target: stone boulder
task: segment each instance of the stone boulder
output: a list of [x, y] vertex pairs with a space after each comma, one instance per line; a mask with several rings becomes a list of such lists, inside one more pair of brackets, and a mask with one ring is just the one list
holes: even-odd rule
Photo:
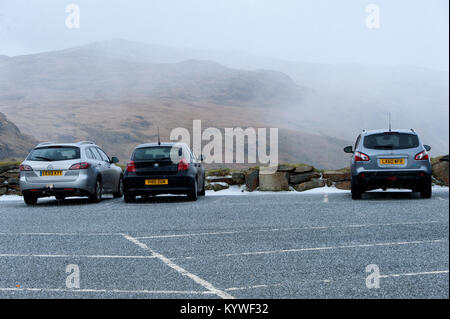
[[333, 182], [338, 182], [351, 180], [351, 174], [349, 170], [340, 170], [338, 171], [324, 171], [322, 175], [324, 179], [327, 179], [332, 181]]
[[232, 176], [233, 184], [236, 185], [241, 185], [245, 183], [245, 174], [242, 172], [234, 172], [230, 175]]
[[351, 181], [342, 181], [340, 182], [336, 182], [335, 186], [337, 189], [346, 190], [351, 190]]
[[4, 173], [11, 170], [17, 169], [17, 166], [19, 165], [10, 164], [6, 164], [8, 165], [0, 165], [0, 174]]
[[433, 177], [443, 184], [447, 186], [449, 186], [449, 162], [444, 159], [444, 160], [438, 159], [440, 160], [434, 161], [433, 160], [432, 171]]
[[230, 169], [228, 168], [220, 168], [218, 169], [213, 169], [207, 170], [206, 175], [207, 176], [226, 176], [230, 175]]
[[320, 179], [313, 179], [310, 181], [308, 181], [294, 186], [294, 189], [299, 192], [302, 192], [308, 190], [325, 186], [325, 184], [324, 180]]
[[234, 182], [232, 177], [231, 175], [229, 176], [208, 176], [206, 177], [206, 181], [210, 183], [216, 182], [220, 182], [229, 184], [233, 184]]
[[259, 185], [259, 170], [257, 169], [249, 169], [244, 172], [245, 178], [245, 184], [248, 191], [254, 191]]
[[230, 186], [226, 183], [220, 182], [212, 182], [214, 183], [210, 183], [206, 185], [205, 186], [205, 190], [212, 190], [216, 192], [219, 191], [230, 188], [228, 187]]
[[295, 166], [287, 164], [282, 164], [278, 165], [278, 167], [277, 172], [294, 172], [296, 168]]
[[299, 184], [310, 180], [314, 178], [320, 178], [320, 174], [316, 172], [309, 172], [307, 173], [291, 175], [290, 175], [289, 179], [289, 183], [292, 184]]
[[260, 173], [259, 176], [259, 189], [262, 191], [285, 191], [289, 190], [289, 174], [285, 172], [274, 172], [276, 173], [268, 174]]
[[7, 187], [3, 186], [0, 185], [0, 196], [3, 195], [5, 195], [7, 192]]
[[302, 166], [296, 167], [294, 171], [295, 174], [299, 174], [312, 172], [314, 169], [314, 167], [308, 165], [304, 165]]

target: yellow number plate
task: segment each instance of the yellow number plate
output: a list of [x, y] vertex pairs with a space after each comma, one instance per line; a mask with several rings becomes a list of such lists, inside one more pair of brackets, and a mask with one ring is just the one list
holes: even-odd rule
[[404, 165], [405, 163], [405, 159], [380, 159], [380, 164], [383, 165]]
[[51, 171], [41, 171], [41, 176], [62, 176], [63, 174], [62, 175], [62, 170], [53, 170]]
[[145, 185], [167, 185], [168, 183], [168, 179], [148, 179], [150, 180], [145, 180]]

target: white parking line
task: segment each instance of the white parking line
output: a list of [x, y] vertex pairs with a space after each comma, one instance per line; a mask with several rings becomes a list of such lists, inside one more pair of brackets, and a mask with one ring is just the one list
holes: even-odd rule
[[182, 259], [195, 259], [209, 257], [227, 257], [238, 256], [261, 255], [277, 254], [284, 253], [288, 253], [310, 251], [317, 251], [339, 249], [359, 248], [363, 248], [385, 246], [411, 245], [415, 245], [431, 243], [437, 243], [448, 242], [448, 239], [442, 239], [440, 240], [411, 241], [409, 242], [397, 242], [377, 243], [361, 244], [349, 245], [335, 246], [313, 247], [307, 248], [285, 249], [264, 251], [244, 252], [223, 254], [213, 255], [188, 256], [184, 257], [177, 257], [171, 258], [171, 260]]
[[0, 254], [0, 258], [3, 257], [20, 257], [43, 258], [89, 258], [112, 259], [150, 259], [157, 258], [154, 256], [144, 256], [136, 255], [132, 256], [128, 255], [79, 255], [73, 254], [72, 255], [66, 254]]
[[212, 293], [224, 299], [233, 299], [235, 298], [226, 292], [216, 288], [212, 284], [201, 278], [189, 272], [183, 268], [179, 266], [169, 259], [161, 254], [154, 251], [145, 244], [134, 238], [126, 234], [123, 234], [124, 238], [132, 242], [160, 260], [165, 264], [179, 273], [184, 276], [188, 277], [198, 284], [205, 288]]
[[329, 202], [328, 195], [329, 194], [324, 194], [323, 202], [326, 203], [328, 203]]
[[83, 293], [118, 293], [123, 294], [121, 293], [140, 294], [194, 294], [201, 295], [214, 294], [210, 291], [187, 291], [153, 290], [130, 290], [108, 289], [71, 289], [49, 288], [0, 288], [0, 291], [19, 291], [42, 292], [60, 292]]
[[424, 222], [419, 222], [397, 223], [371, 224], [358, 224], [348, 225], [326, 226], [295, 227], [287, 228], [279, 228], [265, 229], [253, 230], [231, 231], [206, 232], [200, 233], [177, 234], [161, 235], [154, 235], [135, 237], [137, 239], [149, 239], [172, 238], [201, 236], [227, 235], [231, 234], [248, 233], [269, 232], [284, 231], [307, 230], [315, 230], [319, 229], [321, 230], [341, 228], [362, 228], [369, 227], [392, 226], [401, 226], [427, 224], [444, 223], [439, 221], [428, 221]]
[[40, 233], [35, 232], [11, 233], [2, 232], [1, 234], [0, 232], [0, 236], [52, 236], [121, 236], [121, 234], [117, 233], [48, 233], [44, 232]]
[[448, 275], [449, 271], [450, 270], [442, 270], [440, 271], [436, 271], [422, 272], [408, 273], [396, 274], [380, 275], [380, 278], [399, 277], [404, 276], [411, 276], [428, 275], [443, 274], [447, 273]]
[[[417, 272], [411, 273], [390, 274], [384, 275], [380, 275], [380, 278], [387, 278], [407, 276], [418, 276], [431, 275], [448, 274], [450, 270], [440, 270], [438, 271]], [[224, 289], [226, 291], [231, 291], [246, 290], [263, 288], [278, 287], [286, 286], [286, 283], [275, 283], [273, 284], [265, 284], [249, 286], [239, 287], [232, 287]], [[320, 280], [304, 280], [296, 282], [290, 282], [287, 284], [294, 284], [313, 283], [311, 282], [318, 283], [332, 283], [338, 281], [342, 279], [324, 279]], [[359, 279], [363, 280], [367, 277], [360, 276], [356, 276], [351, 279]], [[341, 280], [348, 280], [348, 278], [346, 277]]]

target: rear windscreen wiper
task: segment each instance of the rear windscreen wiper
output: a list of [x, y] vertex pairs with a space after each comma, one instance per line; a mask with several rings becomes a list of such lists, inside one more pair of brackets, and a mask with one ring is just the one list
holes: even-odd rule
[[45, 161], [52, 161], [54, 160], [44, 157], [40, 156], [36, 156], [33, 158], [37, 159], [41, 159]]

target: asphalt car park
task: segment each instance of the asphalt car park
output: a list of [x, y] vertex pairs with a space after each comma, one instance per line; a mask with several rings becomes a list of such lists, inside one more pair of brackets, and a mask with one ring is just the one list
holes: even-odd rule
[[[0, 298], [356, 298], [448, 298], [449, 284], [449, 195], [448, 188], [439, 188], [430, 199], [423, 199], [408, 192], [366, 193], [362, 201], [352, 201], [350, 193], [322, 194], [280, 194], [200, 197], [196, 202], [186, 201], [184, 197], [172, 196], [138, 199], [135, 203], [127, 204], [121, 199], [108, 198], [97, 204], [90, 204], [87, 199], [66, 199], [63, 203], [49, 198], [30, 208], [21, 201], [0, 201]], [[365, 271], [368, 264], [379, 267], [379, 288], [368, 288], [366, 281], [370, 273]], [[79, 268], [79, 288], [68, 288], [66, 281], [71, 274], [66, 271], [69, 264]]]

